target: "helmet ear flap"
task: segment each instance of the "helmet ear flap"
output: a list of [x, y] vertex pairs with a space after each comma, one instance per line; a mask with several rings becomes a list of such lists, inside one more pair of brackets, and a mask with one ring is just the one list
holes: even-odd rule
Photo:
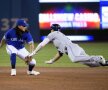
[[51, 29], [55, 30], [53, 31], [57, 31], [62, 28], [60, 26], [59, 24], [52, 24], [51, 27]]

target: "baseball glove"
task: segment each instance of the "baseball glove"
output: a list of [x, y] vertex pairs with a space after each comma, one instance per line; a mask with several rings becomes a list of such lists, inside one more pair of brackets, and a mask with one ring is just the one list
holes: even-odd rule
[[32, 56], [26, 56], [25, 59], [25, 64], [26, 62], [27, 66], [32, 59]]

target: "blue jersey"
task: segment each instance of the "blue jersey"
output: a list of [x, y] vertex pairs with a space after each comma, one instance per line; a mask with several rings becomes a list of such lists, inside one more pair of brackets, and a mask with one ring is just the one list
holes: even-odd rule
[[5, 34], [4, 37], [6, 41], [7, 44], [10, 45], [14, 46], [16, 49], [22, 49], [24, 47], [24, 43], [27, 42], [28, 43], [32, 43], [33, 41], [33, 39], [30, 33], [28, 32], [24, 32], [20, 38], [19, 39], [17, 33], [16, 35], [16, 31], [13, 27], [13, 29], [9, 29]]

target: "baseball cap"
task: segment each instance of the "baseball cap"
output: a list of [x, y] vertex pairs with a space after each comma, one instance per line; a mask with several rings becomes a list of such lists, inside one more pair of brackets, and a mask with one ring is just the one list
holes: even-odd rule
[[21, 19], [19, 19], [18, 21], [17, 19], [16, 26], [21, 26], [28, 27], [29, 26], [25, 20]]

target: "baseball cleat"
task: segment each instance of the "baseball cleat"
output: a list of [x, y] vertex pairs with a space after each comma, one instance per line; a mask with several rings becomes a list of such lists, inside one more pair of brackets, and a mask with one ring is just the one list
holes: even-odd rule
[[11, 69], [11, 76], [16, 76], [16, 69]]
[[100, 58], [100, 63], [105, 64], [106, 62], [103, 56], [99, 56]]
[[100, 63], [102, 67], [103, 66], [108, 66], [108, 61], [105, 61], [105, 64]]
[[32, 70], [33, 71], [27, 71], [27, 74], [30, 75], [39, 75], [40, 73], [40, 72]]

